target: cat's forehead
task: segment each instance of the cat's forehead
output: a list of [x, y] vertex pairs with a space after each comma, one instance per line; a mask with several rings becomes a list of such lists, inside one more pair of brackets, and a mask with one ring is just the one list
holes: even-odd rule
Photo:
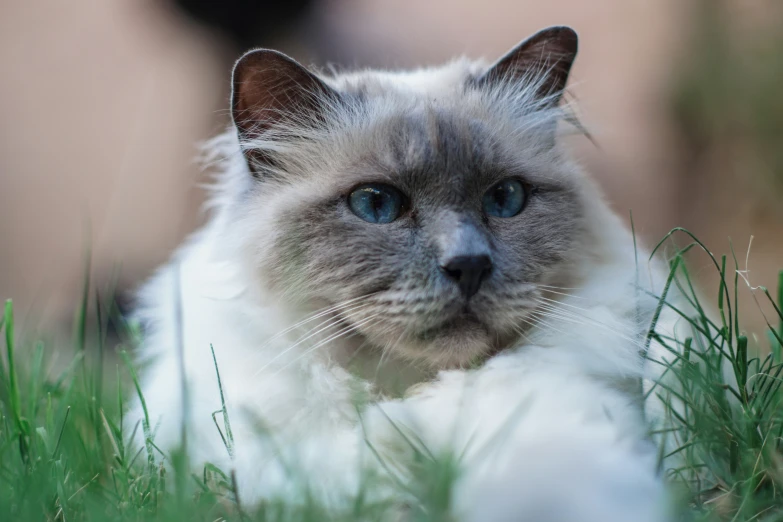
[[386, 104], [363, 124], [349, 128], [339, 141], [340, 152], [334, 173], [342, 182], [357, 181], [381, 181], [428, 192], [440, 187], [458, 188], [462, 191], [483, 190], [489, 185], [509, 176], [525, 177], [529, 182], [567, 183], [571, 173], [557, 168], [561, 157], [553, 147], [541, 147], [538, 141], [529, 139], [491, 111], [483, 111], [480, 101], [465, 99], [465, 103], [454, 103], [443, 100], [430, 100], [419, 103]]
[[452, 95], [469, 80], [478, 76], [486, 69], [486, 64], [481, 61], [472, 61], [465, 58], [461, 58], [441, 66], [399, 71], [367, 70], [338, 74], [324, 79], [333, 87], [340, 91], [374, 97], [385, 97], [397, 95], [424, 98], [429, 98]]
[[493, 139], [491, 130], [487, 123], [470, 115], [433, 105], [426, 105], [387, 118], [378, 124], [374, 130], [376, 144], [370, 151], [383, 166], [389, 169], [398, 171], [425, 172], [441, 170], [452, 171], [478, 171], [494, 163], [502, 161], [502, 155], [497, 141]]

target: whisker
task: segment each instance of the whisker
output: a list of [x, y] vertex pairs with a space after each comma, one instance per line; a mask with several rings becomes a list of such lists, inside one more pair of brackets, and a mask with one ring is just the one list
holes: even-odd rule
[[[589, 313], [591, 310], [587, 308], [583, 308], [554, 300], [545, 298], [542, 297], [538, 304], [542, 306], [548, 306], [554, 309], [565, 313], [567, 312], [594, 322], [596, 324], [603, 325], [612, 329], [621, 329], [630, 334], [637, 333], [636, 329], [619, 324], [615, 325], [609, 325], [587, 315], [578, 315], [581, 313]], [[573, 310], [566, 310], [563, 308], [569, 308]]]
[[539, 307], [552, 312], [560, 314], [564, 317], [568, 317], [584, 321], [583, 324], [591, 324], [612, 331], [613, 333], [619, 330], [620, 332], [629, 337], [638, 331], [623, 325], [610, 325], [586, 315], [581, 315], [570, 310], [565, 310], [549, 303], [539, 302]]
[[350, 369], [352, 365], [355, 361], [362, 353], [365, 349], [372, 346], [372, 344], [368, 339], [364, 339], [359, 346], [355, 348], [355, 349], [347, 359], [344, 364], [345, 367]]
[[[559, 290], [582, 290], [582, 288], [580, 287], [562, 287], [537, 283], [532, 283], [539, 287], [544, 288], [549, 288]], [[582, 297], [585, 298], [586, 300], [586, 297]]]
[[547, 292], [554, 294], [560, 295], [571, 298], [587, 300], [587, 298], [583, 296], [579, 296], [562, 292], [555, 290], [552, 289], [548, 287], [542, 287], [545, 288]]
[[323, 316], [338, 310], [358, 301], [366, 299], [374, 295], [373, 293], [351, 299], [316, 312], [312, 315], [281, 331], [271, 337], [260, 346], [265, 347], [272, 342], [299, 327]]
[[405, 326], [395, 342], [388, 341], [385, 345], [382, 351], [381, 357], [376, 368], [376, 372], [375, 377], [378, 378], [382, 365], [392, 351], [394, 345], [399, 343], [407, 334], [409, 330], [410, 326]]
[[366, 324], [381, 314], [378, 313], [371, 316], [340, 331], [317, 343], [312, 347], [306, 350], [294, 359], [290, 361], [277, 370], [270, 378], [272, 378], [290, 366], [331, 341], [353, 332], [357, 330], [360, 327]]
[[583, 307], [568, 303], [564, 303], [560, 301], [548, 298], [542, 296], [538, 299], [545, 301], [558, 305], [574, 309], [583, 312], [589, 312], [590, 310], [589, 308]]
[[[309, 339], [328, 329], [337, 325], [341, 322], [341, 318], [337, 317], [332, 317], [320, 323], [310, 330], [308, 332], [305, 336], [286, 348], [276, 355], [253, 374], [253, 378], [257, 377], [262, 372], [279, 359]], [[351, 309], [361, 309], [363, 305], [359, 305]], [[350, 317], [351, 314], [346, 314]]]
[[553, 325], [547, 321], [545, 321], [546, 316], [535, 311], [531, 311], [530, 314], [536, 321], [535, 323], [531, 323], [525, 319], [522, 320], [526, 322], [533, 328], [537, 328], [542, 325], [564, 335], [577, 335], [572, 332], [567, 333]]
[[[613, 334], [637, 347], [642, 347], [643, 343], [639, 340], [635, 339], [617, 331], [605, 325], [593, 321], [588, 318], [567, 315], [561, 311], [554, 310], [556, 311], [540, 312], [533, 312], [543, 317], [566, 321], [580, 325], [589, 325], [596, 326], [609, 333]], [[575, 332], [573, 335], [577, 335]]]
[[612, 330], [613, 332], [619, 330], [625, 335], [632, 335], [639, 331], [621, 324], [608, 324], [595, 318], [572, 311], [563, 309], [548, 303], [539, 302], [538, 304], [539, 308], [560, 314], [564, 317], [568, 317], [581, 320], [586, 324], [591, 324]]
[[528, 343], [532, 345], [533, 343], [524, 330], [516, 325], [512, 325], [512, 329], [521, 337]]

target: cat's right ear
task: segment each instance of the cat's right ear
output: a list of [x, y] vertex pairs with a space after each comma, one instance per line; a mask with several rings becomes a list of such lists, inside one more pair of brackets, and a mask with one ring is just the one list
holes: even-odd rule
[[[294, 123], [314, 123], [320, 121], [324, 104], [332, 102], [339, 98], [339, 94], [306, 68], [288, 56], [274, 50], [261, 49], [247, 52], [239, 59], [233, 70], [231, 106], [233, 121], [239, 134], [240, 142], [246, 142], [258, 137], [274, 127]], [[258, 174], [258, 167], [270, 161], [262, 151], [243, 147], [243, 151], [254, 174]]]

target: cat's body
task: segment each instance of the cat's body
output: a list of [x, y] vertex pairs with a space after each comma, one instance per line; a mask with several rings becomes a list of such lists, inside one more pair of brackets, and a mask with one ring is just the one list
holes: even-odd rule
[[[142, 383], [157, 446], [177, 448], [185, 421], [191, 458], [237, 471], [240, 495], [249, 501], [280, 496], [301, 501], [305, 484], [323, 501], [337, 508], [357, 493], [368, 469], [386, 481], [412, 458], [411, 439], [438, 456], [450, 452], [461, 457], [461, 471], [452, 500], [453, 511], [463, 520], [620, 521], [663, 521], [663, 490], [644, 418], [641, 381], [658, 373], [644, 361], [645, 333], [657, 303], [640, 288], [661, 275], [635, 248], [633, 238], [595, 188], [555, 143], [556, 122], [565, 114], [557, 106], [577, 45], [572, 31], [558, 28], [537, 35], [492, 67], [465, 61], [410, 73], [357, 73], [319, 79], [283, 56], [264, 50], [244, 57], [234, 74], [234, 128], [212, 145], [224, 168], [214, 195], [212, 219], [142, 291], [139, 316], [148, 327], [141, 356], [151, 362]], [[232, 459], [212, 418], [222, 403], [210, 347], [214, 347], [233, 434]], [[399, 399], [388, 392], [406, 379], [416, 383]]]

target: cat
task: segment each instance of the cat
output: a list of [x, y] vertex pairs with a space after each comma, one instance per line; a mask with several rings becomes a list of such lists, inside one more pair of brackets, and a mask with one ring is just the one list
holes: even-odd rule
[[[239, 495], [247, 504], [278, 497], [300, 502], [306, 492], [337, 511], [356, 495], [369, 473], [381, 484], [410, 480], [404, 469], [418, 451], [458, 456], [458, 473], [448, 508], [457, 521], [668, 521], [667, 497], [645, 415], [661, 416], [661, 405], [645, 408], [641, 392], [660, 371], [648, 363], [646, 333], [658, 302], [647, 294], [667, 273], [655, 262], [640, 269], [634, 239], [621, 220], [612, 213], [594, 182], [570, 159], [561, 141], [574, 112], [562, 99], [578, 46], [577, 34], [569, 27], [549, 27], [529, 37], [493, 64], [460, 58], [443, 66], [409, 71], [316, 72], [273, 50], [254, 50], [242, 56], [233, 70], [231, 106], [233, 126], [210, 144], [210, 160], [220, 167], [210, 203], [212, 217], [140, 291], [137, 317], [146, 329], [139, 355], [145, 404], [137, 403], [130, 416], [150, 419], [145, 430], [163, 450], [177, 448], [186, 436], [189, 455], [197, 466], [207, 462], [235, 471]], [[391, 486], [375, 488], [374, 495], [406, 504], [405, 494]], [[221, 394], [232, 436], [223, 425]]]

